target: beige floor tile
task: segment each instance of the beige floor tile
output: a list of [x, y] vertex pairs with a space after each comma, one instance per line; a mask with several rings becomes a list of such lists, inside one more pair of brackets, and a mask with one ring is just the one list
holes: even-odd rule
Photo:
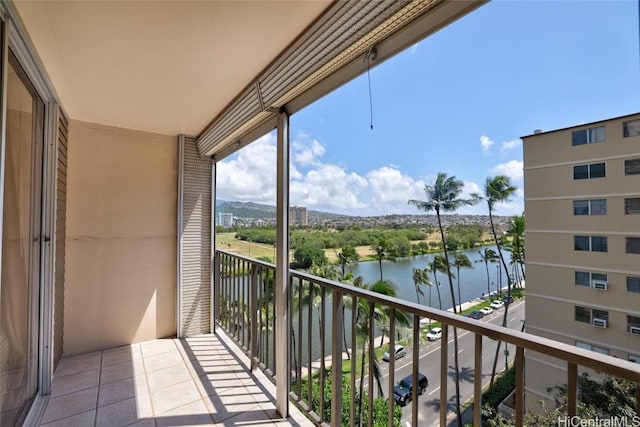
[[202, 399], [202, 398], [197, 388], [192, 380], [191, 380], [171, 385], [154, 391], [151, 395], [154, 411], [157, 414], [172, 410], [179, 407]]
[[140, 359], [141, 355], [138, 347], [124, 346], [126, 347], [121, 347], [103, 351], [102, 364], [103, 367], [126, 362], [131, 362], [131, 361]]
[[100, 386], [98, 396], [98, 407], [100, 407], [131, 398], [136, 396], [134, 377], [124, 379], [108, 383]]
[[163, 339], [161, 340], [157, 340], [140, 343], [140, 347], [141, 351], [143, 357], [147, 357], [156, 355], [177, 350], [176, 343], [171, 339]]
[[102, 368], [100, 382], [103, 385], [108, 383], [117, 381], [135, 376], [136, 374], [140, 374], [144, 373], [144, 369], [140, 361], [140, 367], [134, 366], [135, 361], [131, 361], [108, 366]]
[[163, 369], [150, 372], [146, 376], [150, 392], [153, 392], [161, 388], [189, 380], [191, 380], [191, 375], [184, 365], [176, 365]]
[[71, 358], [63, 358], [58, 367], [55, 373], [56, 378], [57, 377], [76, 374], [100, 368], [101, 358], [101, 353], [93, 353], [89, 356], [75, 356]]
[[98, 408], [96, 419], [96, 426], [101, 427], [123, 426], [128, 425], [141, 420], [152, 418], [150, 411], [140, 407], [140, 400], [148, 400], [148, 396], [137, 396]]
[[78, 414], [50, 423], [46, 424], [42, 424], [42, 427], [82, 427], [93, 426], [95, 422], [96, 411], [94, 410], [89, 411]]
[[98, 387], [80, 391], [49, 399], [45, 412], [42, 419], [43, 424], [58, 420], [95, 409], [96, 406]]
[[156, 422], [159, 427], [164, 426], [213, 426], [213, 421], [206, 407], [202, 401], [197, 401], [164, 413], [156, 415]]
[[76, 374], [61, 376], [56, 376], [53, 381], [51, 397], [58, 397], [62, 395], [90, 388], [97, 387], [99, 383], [100, 373], [100, 369], [96, 369], [87, 371]]
[[150, 372], [163, 369], [174, 366], [179, 365], [184, 366], [184, 361], [182, 357], [178, 351], [175, 349], [171, 351], [151, 356], [144, 356], [144, 365], [146, 372]]

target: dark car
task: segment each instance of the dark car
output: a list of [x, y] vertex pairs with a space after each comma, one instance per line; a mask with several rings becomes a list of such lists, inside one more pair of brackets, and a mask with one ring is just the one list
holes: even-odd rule
[[484, 316], [485, 315], [481, 312], [476, 310], [477, 311], [471, 311], [473, 312], [469, 313], [468, 317], [478, 320], [483, 318]]
[[397, 404], [401, 406], [405, 406], [412, 401], [412, 390], [402, 386], [403, 385], [396, 385], [394, 388], [394, 400]]
[[[418, 390], [418, 395], [422, 395], [428, 386], [428, 380], [426, 376], [422, 373], [418, 373], [418, 384], [417, 382]], [[400, 380], [399, 385], [408, 389], [412, 391], [413, 381], [413, 377], [414, 376], [410, 375]]]
[[506, 296], [502, 299], [505, 305], [507, 305], [514, 302], [513, 296]]

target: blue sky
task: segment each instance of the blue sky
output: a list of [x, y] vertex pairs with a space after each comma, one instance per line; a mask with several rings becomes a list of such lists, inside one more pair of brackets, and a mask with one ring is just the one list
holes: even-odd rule
[[[493, 1], [371, 70], [374, 117], [371, 131], [367, 75], [361, 76], [294, 115], [291, 120], [292, 154], [290, 204], [304, 205], [311, 209], [358, 215], [376, 215], [396, 213], [420, 213], [406, 204], [409, 198], [424, 199], [423, 185], [432, 181], [439, 170], [454, 175], [465, 183], [465, 192], [480, 191], [487, 176], [506, 174], [522, 189], [522, 147], [520, 137], [533, 133], [534, 129], [551, 130], [640, 111], [640, 33], [638, 1]], [[219, 164], [217, 182], [218, 198], [275, 204], [275, 136], [267, 135]], [[497, 214], [510, 215], [522, 213], [524, 205], [520, 190], [510, 203], [498, 206]], [[486, 205], [464, 208], [460, 213], [487, 214]]]

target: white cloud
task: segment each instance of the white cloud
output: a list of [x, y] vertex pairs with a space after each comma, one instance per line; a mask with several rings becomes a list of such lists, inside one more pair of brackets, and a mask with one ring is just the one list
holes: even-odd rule
[[274, 134], [268, 134], [242, 149], [230, 159], [219, 162], [216, 169], [216, 197], [225, 200], [250, 201], [273, 204], [276, 199], [276, 143]]
[[522, 141], [519, 139], [514, 139], [514, 140], [502, 142], [502, 152], [516, 148], [522, 145]]
[[370, 210], [377, 213], [382, 212], [414, 212], [415, 208], [408, 207], [408, 200], [413, 199], [421, 199], [425, 197], [424, 192], [425, 181], [420, 180], [416, 180], [410, 176], [402, 173], [398, 168], [390, 166], [383, 166], [366, 174], [370, 189]]
[[482, 147], [482, 151], [484, 155], [489, 155], [491, 147], [496, 143], [487, 136], [483, 135], [480, 138], [480, 143]]
[[496, 174], [505, 175], [513, 180], [521, 180], [523, 177], [523, 161], [511, 160], [511, 161], [504, 163], [498, 165], [491, 169], [491, 172]]
[[325, 148], [318, 140], [309, 138], [307, 135], [301, 134], [292, 142], [292, 158], [294, 162], [301, 166], [309, 166], [319, 164], [319, 158], [323, 156], [325, 152]]

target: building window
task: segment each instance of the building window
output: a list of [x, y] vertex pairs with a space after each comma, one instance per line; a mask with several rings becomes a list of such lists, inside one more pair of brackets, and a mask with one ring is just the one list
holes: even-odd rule
[[600, 126], [587, 129], [578, 130], [572, 132], [572, 146], [582, 145], [594, 143], [601, 142], [605, 141], [605, 126]]
[[594, 200], [573, 200], [573, 207], [574, 215], [607, 215], [607, 203], [606, 199], [596, 199]]
[[623, 122], [623, 136], [625, 137], [640, 136], [640, 119], [636, 119], [631, 121]]
[[607, 237], [603, 236], [574, 236], [574, 249], [577, 251], [586, 251], [603, 252], [607, 252], [608, 248], [607, 241]]
[[640, 328], [640, 317], [635, 316], [627, 315], [627, 331], [629, 331], [630, 327], [639, 328]]
[[576, 342], [576, 347], [577, 347], [597, 352], [603, 354], [609, 355], [610, 353], [609, 349], [593, 345], [588, 343], [577, 341]]
[[608, 283], [608, 274], [586, 272], [580, 271], [575, 271], [575, 285], [579, 286], [592, 287], [594, 281], [599, 282], [603, 282]]
[[635, 158], [637, 159], [633, 159], [625, 160], [624, 164], [625, 166], [625, 175], [636, 175], [640, 174], [640, 158]]
[[627, 237], [626, 240], [626, 253], [635, 254], [640, 254], [640, 238], [636, 237]]
[[625, 214], [640, 214], [640, 198], [625, 198]]
[[629, 292], [633, 292], [640, 293], [640, 277], [631, 277], [629, 275], [626, 279], [626, 283], [627, 291]]
[[596, 163], [584, 165], [578, 165], [574, 166], [573, 171], [574, 180], [575, 180], [606, 177], [606, 169], [604, 161], [603, 163]]
[[591, 323], [591, 309], [579, 306], [575, 306], [575, 320], [581, 322], [587, 323]]
[[634, 363], [640, 364], [640, 356], [631, 354], [628, 355], [628, 360]]

